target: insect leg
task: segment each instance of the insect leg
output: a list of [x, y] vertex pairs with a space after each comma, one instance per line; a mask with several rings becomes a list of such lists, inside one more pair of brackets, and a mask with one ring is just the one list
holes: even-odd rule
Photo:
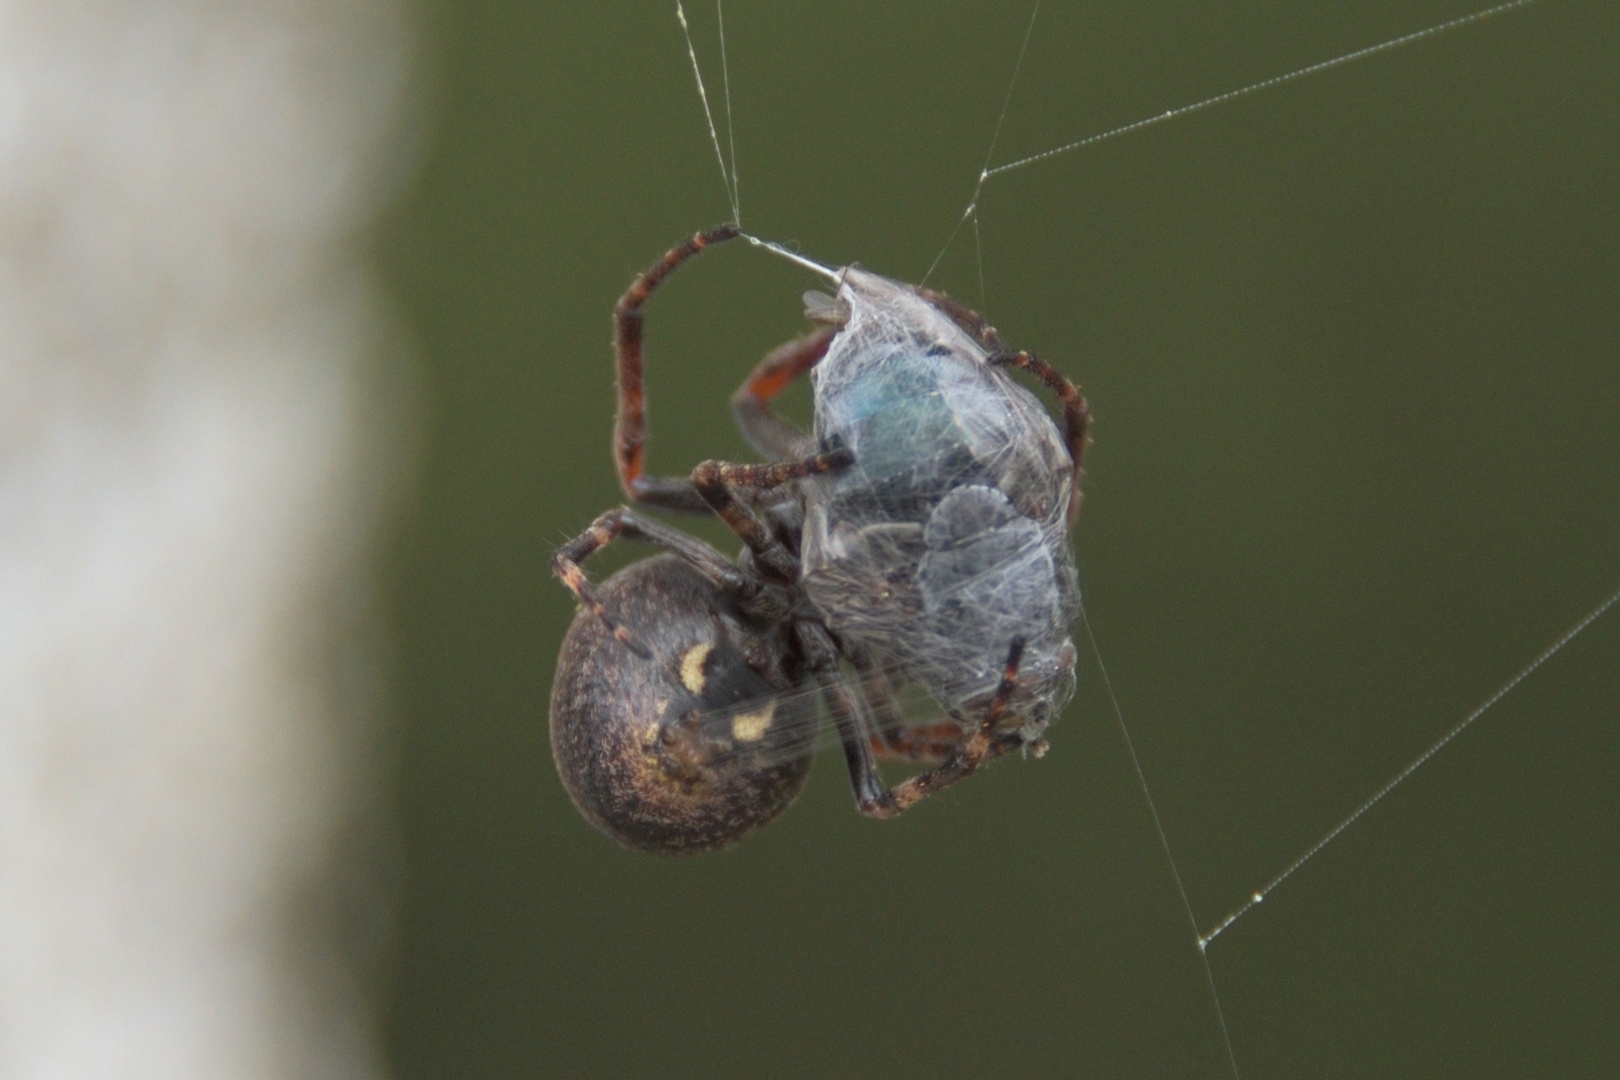
[[735, 495], [735, 489], [769, 490], [795, 480], [848, 468], [854, 457], [846, 449], [794, 461], [758, 465], [738, 464], [710, 461], [700, 463], [692, 474], [691, 482], [707, 507], [713, 510], [747, 546], [759, 564], [786, 580], [796, 580], [799, 569], [797, 559], [782, 543]]
[[631, 538], [654, 544], [676, 555], [722, 589], [744, 598], [759, 592], [759, 582], [745, 573], [705, 542], [622, 507], [604, 512], [582, 533], [559, 548], [552, 557], [552, 571], [575, 595], [581, 603], [603, 621], [619, 641], [643, 657], [648, 655], [646, 649], [636, 642], [629, 630], [615, 619], [598, 597], [580, 565], [585, 559], [616, 539]]
[[812, 447], [811, 441], [771, 411], [769, 402], [795, 379], [815, 366], [825, 355], [837, 327], [826, 327], [777, 347], [765, 356], [731, 398], [732, 411], [738, 425], [747, 440], [756, 451], [773, 458], [784, 459], [805, 455]]
[[1073, 463], [1073, 483], [1068, 518], [1073, 521], [1078, 511], [1081, 495], [1079, 482], [1082, 472], [1082, 460], [1087, 441], [1089, 406], [1079, 388], [1048, 362], [1028, 352], [997, 352], [986, 361], [995, 366], [1016, 367], [1039, 379], [1058, 399], [1063, 409], [1066, 432], [1066, 444]]
[[645, 477], [646, 405], [643, 377], [643, 306], [662, 281], [678, 267], [710, 245], [734, 238], [740, 233], [735, 224], [725, 224], [697, 234], [671, 249], [646, 271], [638, 276], [614, 307], [614, 341], [618, 387], [618, 407], [614, 438], [614, 452], [621, 486], [630, 499], [666, 509], [700, 513], [708, 509], [687, 478]]

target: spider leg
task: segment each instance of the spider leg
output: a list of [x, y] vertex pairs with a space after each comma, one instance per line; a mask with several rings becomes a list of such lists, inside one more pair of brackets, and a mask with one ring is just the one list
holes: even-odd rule
[[1005, 345], [998, 331], [978, 312], [958, 302], [942, 292], [917, 285], [914, 290], [922, 298], [945, 314], [963, 330], [993, 353], [1005, 352]]
[[[1002, 678], [980, 725], [968, 738], [957, 743], [945, 762], [887, 788], [878, 772], [866, 718], [835, 668], [819, 671], [816, 676], [827, 705], [834, 718], [845, 754], [859, 811], [872, 818], [890, 819], [926, 798], [972, 774], [986, 762], [1025, 745], [1021, 736], [1015, 733], [1001, 733], [996, 730], [1014, 691], [1024, 642], [1020, 639], [1012, 640]], [[812, 637], [819, 627], [801, 627], [801, 639], [807, 629]]]
[[769, 407], [770, 401], [794, 380], [812, 368], [823, 358], [838, 327], [826, 327], [777, 347], [765, 356], [731, 398], [731, 407], [738, 426], [752, 447], [769, 458], [786, 459], [806, 455], [813, 445], [810, 439], [776, 415]]
[[894, 686], [880, 666], [869, 658], [863, 659], [857, 658], [854, 662], [856, 669], [860, 674], [860, 689], [873, 714], [877, 729], [873, 737], [874, 750], [881, 755], [888, 743], [904, 733], [903, 718]]
[[798, 560], [774, 533], [737, 498], [735, 489], [768, 490], [796, 480], [847, 468], [854, 459], [848, 450], [839, 450], [794, 461], [765, 464], [735, 464], [708, 460], [699, 464], [692, 474], [691, 483], [707, 507], [715, 512], [749, 549], [757, 563], [787, 581], [796, 581], [799, 569]]
[[878, 664], [856, 659], [855, 666], [860, 675], [860, 693], [875, 720], [875, 730], [870, 737], [873, 754], [879, 758], [890, 758], [930, 764], [942, 763], [963, 744], [964, 735], [960, 725], [946, 717], [924, 724], [905, 725], [893, 685]]
[[615, 459], [622, 488], [631, 500], [670, 510], [701, 513], [708, 509], [687, 478], [644, 476], [647, 431], [646, 404], [643, 376], [643, 307], [650, 296], [670, 273], [711, 244], [723, 242], [740, 235], [736, 224], [724, 224], [696, 234], [668, 251], [660, 260], [638, 276], [615, 305], [613, 316], [618, 389], [618, 404], [614, 438]]
[[928, 724], [912, 726], [872, 738], [872, 748], [876, 757], [934, 765], [942, 764], [963, 746], [964, 738], [962, 729], [952, 721], [942, 719]]
[[625, 626], [616, 620], [600, 600], [580, 564], [590, 556], [616, 539], [629, 538], [655, 544], [679, 557], [719, 587], [745, 600], [760, 591], [760, 582], [743, 571], [708, 544], [660, 522], [643, 517], [622, 506], [603, 513], [582, 533], [559, 548], [552, 557], [552, 571], [575, 595], [581, 604], [598, 616], [620, 642], [644, 658], [650, 655]]
[[982, 315], [936, 290], [916, 286], [917, 294], [938, 309], [991, 352], [986, 362], [996, 366], [1020, 368], [1041, 381], [1058, 400], [1064, 412], [1067, 447], [1073, 463], [1073, 486], [1068, 515], [1071, 523], [1077, 515], [1081, 496], [1082, 459], [1087, 442], [1089, 407], [1079, 388], [1049, 363], [1027, 352], [1007, 350], [999, 333]]
[[890, 816], [873, 813], [872, 808], [885, 806], [890, 797], [877, 766], [873, 748], [874, 738], [852, 693], [834, 668], [830, 671], [818, 674], [816, 678], [822, 693], [822, 698], [833, 718], [839, 739], [843, 748], [857, 807], [864, 814], [875, 816]]
[[1089, 406], [1079, 388], [1059, 371], [1043, 359], [1024, 351], [1011, 352], [998, 352], [988, 357], [987, 362], [995, 366], [1019, 368], [1042, 382], [1061, 403], [1065, 421], [1066, 443], [1073, 465], [1073, 483], [1068, 515], [1071, 523], [1077, 515], [1081, 498], [1080, 479], [1083, 471], [1082, 460], [1087, 441], [1089, 418]]

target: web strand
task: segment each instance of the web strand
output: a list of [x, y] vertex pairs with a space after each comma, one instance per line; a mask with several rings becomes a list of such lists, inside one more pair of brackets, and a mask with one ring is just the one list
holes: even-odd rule
[[1249, 900], [1222, 920], [1212, 929], [1199, 937], [1200, 949], [1206, 949], [1211, 942], [1269, 896], [1273, 891], [1496, 705], [1531, 675], [1580, 635], [1620, 600], [1619, 589], [1589, 612], [1484, 700], [1481, 704], [1456, 724], [1293, 861], [1262, 888], [1251, 895]]
[[[1031, 39], [1040, 9], [1040, 1], [1036, 0], [1031, 13], [997, 121], [994, 127], [983, 165], [967, 207], [919, 283], [925, 285], [949, 249], [962, 225], [972, 216], [974, 222], [977, 249], [978, 222], [976, 215], [979, 197], [990, 171], [990, 164], [993, 159]], [[984, 298], [981, 248], [980, 264], [981, 304]]]
[[[721, 173], [732, 215], [732, 223], [740, 225], [740, 211], [738, 195], [733, 183], [734, 168], [728, 171], [725, 155], [721, 146], [688, 22], [681, 0], [676, 0], [676, 13], [686, 45], [711, 141]], [[727, 72], [727, 109], [729, 134], [729, 76]], [[722, 56], [724, 51], [722, 35]]]
[[1197, 920], [1170, 845], [1120, 704], [1114, 690], [1083, 600], [1080, 606], [1080, 616], [1104, 687], [1111, 704], [1117, 724], [1123, 738], [1141, 792], [1183, 908], [1184, 914], [1198, 948], [1199, 957], [1230, 1068], [1234, 1080], [1241, 1080], [1234, 1049], [1207, 951], [1208, 938], [1199, 932]]
[[732, 98], [729, 79], [729, 63], [727, 55], [722, 0], [716, 0], [716, 10], [723, 81], [727, 142], [730, 164], [730, 189], [734, 223], [740, 227], [740, 189], [738, 177], [734, 130], [732, 115]]
[[1172, 120], [1340, 66], [1436, 36], [1533, 3], [1538, 0], [1510, 0], [1504, 3], [1444, 22], [1374, 45], [1362, 48], [1187, 105], [1183, 106], [998, 166], [983, 168], [967, 214], [973, 212], [984, 183], [993, 177], [1152, 126]]
[[[1245, 902], [1204, 933], [1200, 927], [1121, 706], [1110, 679], [1090, 619], [1082, 604], [1080, 615], [1130, 761], [1194, 941], [1232, 1077], [1240, 1080], [1240, 1071], [1208, 951], [1210, 944], [1247, 914], [1535, 673], [1620, 602], [1618, 589], [1568, 629], [1292, 861]], [[1325, 60], [1001, 165], [992, 165], [1039, 14], [1041, 2], [1035, 1], [980, 172], [965, 208], [921, 282], [926, 284], [962, 229], [971, 219], [981, 302], [986, 290], [978, 210], [985, 185], [993, 178], [1118, 137], [1437, 36], [1531, 4], [1537, 0], [1512, 0]], [[727, 138], [722, 145], [681, 0], [676, 0], [676, 9], [734, 222], [740, 223], [740, 196], [722, 2], [716, 1]], [[772, 242], [743, 233], [748, 242], [837, 283], [838, 272]]]

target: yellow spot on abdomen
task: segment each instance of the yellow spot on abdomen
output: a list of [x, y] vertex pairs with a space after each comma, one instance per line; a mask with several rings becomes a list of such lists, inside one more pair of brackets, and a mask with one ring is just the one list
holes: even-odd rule
[[774, 720], [775, 701], [770, 699], [762, 709], [755, 712], [740, 714], [734, 717], [731, 724], [732, 737], [741, 742], [753, 742], [762, 738]]
[[680, 677], [683, 684], [689, 692], [696, 694], [701, 693], [707, 680], [702, 668], [713, 647], [710, 642], [704, 642], [690, 648], [681, 658], [680, 667]]

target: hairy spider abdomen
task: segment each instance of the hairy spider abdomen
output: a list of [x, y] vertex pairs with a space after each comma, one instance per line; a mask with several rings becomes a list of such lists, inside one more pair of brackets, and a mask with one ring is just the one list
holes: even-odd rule
[[685, 562], [665, 555], [633, 563], [602, 583], [598, 595], [634, 632], [645, 657], [625, 647], [602, 620], [585, 608], [575, 616], [561, 647], [549, 708], [553, 756], [563, 783], [581, 812], [603, 832], [636, 849], [669, 853], [715, 850], [737, 842], [787, 809], [804, 784], [814, 752], [813, 702], [799, 691], [783, 629], [744, 617], [721, 590]]

